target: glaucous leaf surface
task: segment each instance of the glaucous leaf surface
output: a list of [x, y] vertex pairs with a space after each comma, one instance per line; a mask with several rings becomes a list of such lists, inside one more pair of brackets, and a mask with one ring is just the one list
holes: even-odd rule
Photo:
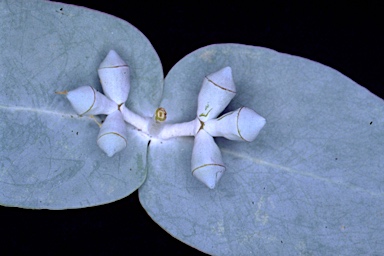
[[45, 1], [0, 1], [0, 47], [1, 51], [0, 64], [1, 89], [0, 100], [0, 187], [0, 204], [9, 206], [56, 209], [86, 207], [111, 202], [127, 196], [142, 184], [146, 176], [145, 169], [148, 138], [141, 136], [139, 132], [128, 126], [128, 147], [110, 159], [96, 144], [99, 127], [90, 117], [78, 117], [65, 97], [55, 94], [55, 91], [72, 90], [83, 85], [91, 85], [101, 92], [97, 69], [111, 48], [117, 51], [130, 67], [131, 81], [131, 88], [127, 104], [128, 108], [144, 116], [151, 116], [157, 107], [162, 93], [163, 75], [161, 66], [158, 56], [150, 43], [143, 34], [127, 22], [106, 14], [80, 7]]
[[139, 190], [141, 203], [153, 220], [176, 238], [206, 253], [217, 255], [256, 255], [339, 254], [372, 254], [382, 248], [384, 224], [384, 104], [382, 100], [337, 71], [316, 62], [258, 47], [231, 44], [206, 46], [188, 55], [176, 64], [166, 77], [162, 105], [167, 111], [167, 122], [182, 122], [192, 120], [196, 115], [197, 97], [203, 77], [226, 66], [232, 67], [237, 93], [225, 112], [245, 106], [253, 109], [268, 121], [255, 141], [250, 143], [230, 141], [220, 138], [215, 139], [222, 151], [227, 169], [216, 188], [212, 191], [192, 176], [190, 166], [193, 138], [177, 138], [166, 141], [152, 140], [149, 148], [148, 165], [148, 177]]

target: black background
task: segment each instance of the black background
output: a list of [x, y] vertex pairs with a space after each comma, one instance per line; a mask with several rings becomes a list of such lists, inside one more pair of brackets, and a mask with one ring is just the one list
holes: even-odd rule
[[[383, 8], [379, 7], [378, 3], [365, 1], [351, 3], [338, 1], [337, 4], [325, 1], [303, 3], [299, 1], [276, 1], [254, 2], [254, 6], [245, 5], [238, 1], [234, 3], [209, 4], [196, 1], [189, 6], [168, 3], [150, 4], [124, 4], [131, 1], [72, 1], [63, 1], [104, 12], [124, 19], [139, 29], [151, 42], [161, 59], [165, 75], [183, 56], [201, 47], [216, 43], [239, 43], [270, 48], [278, 51], [311, 59], [336, 69], [380, 97], [384, 98], [384, 81], [382, 72], [384, 55], [383, 47], [384, 43]], [[59, 254], [71, 252], [80, 252], [88, 254], [126, 254], [135, 255], [153, 253], [170, 253], [178, 255], [200, 255], [204, 254], [175, 239], [151, 220], [139, 203], [137, 191], [126, 198], [110, 204], [84, 209], [60, 211], [36, 210], [27, 210], [15, 208], [0, 207], [0, 253], [7, 251], [28, 253], [34, 251], [45, 254]]]

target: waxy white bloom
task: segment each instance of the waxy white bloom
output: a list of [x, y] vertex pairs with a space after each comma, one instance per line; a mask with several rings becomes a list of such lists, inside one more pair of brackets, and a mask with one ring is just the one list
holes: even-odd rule
[[99, 134], [97, 139], [97, 143], [102, 150], [110, 157], [122, 150], [127, 146], [126, 124], [121, 109], [126, 110], [125, 113], [129, 112], [124, 105], [128, 97], [130, 88], [129, 73], [129, 68], [127, 65], [114, 50], [111, 50], [100, 65], [98, 71], [102, 87], [105, 95], [102, 94], [90, 86], [83, 86], [71, 91], [57, 92], [60, 94], [65, 94], [76, 112], [80, 115], [96, 115], [103, 114], [108, 115], [101, 126]]
[[219, 148], [212, 137], [205, 131], [202, 128], [195, 136], [193, 149], [192, 154], [191, 167], [193, 176], [195, 177], [207, 186], [208, 188], [213, 189], [221, 177], [225, 170], [225, 167], [222, 158], [221, 153]]
[[197, 116], [200, 120], [204, 122], [211, 119], [216, 118], [225, 108], [233, 98], [236, 94], [236, 88], [232, 78], [232, 71], [230, 67], [226, 67], [205, 77], [203, 81], [201, 89], [198, 97], [198, 101]]
[[118, 105], [90, 86], [83, 86], [68, 92], [63, 92], [66, 96], [69, 101], [76, 112], [80, 115], [95, 115], [104, 114], [108, 115], [118, 109]]
[[130, 87], [130, 83], [129, 76], [130, 72], [128, 66], [114, 50], [110, 50], [110, 51], [99, 67], [98, 72], [103, 91], [106, 96], [115, 102], [120, 105], [126, 102], [129, 93]]
[[221, 136], [231, 140], [245, 141], [249, 142], [255, 139], [267, 121], [254, 111], [246, 107], [242, 107], [236, 110], [223, 115], [217, 119], [217, 117], [227, 106], [236, 94], [236, 88], [232, 75], [231, 67], [226, 67], [205, 77], [198, 97], [197, 115], [195, 119], [188, 122], [173, 124], [165, 123], [167, 112], [162, 107], [158, 108], [152, 118], [142, 117], [128, 109], [125, 105], [130, 90], [129, 67], [118, 55], [115, 51], [111, 50], [100, 65], [98, 72], [105, 96], [90, 86], [83, 86], [68, 92], [57, 92], [61, 94], [65, 94], [78, 115], [94, 115], [103, 114], [108, 115], [100, 128], [97, 143], [102, 150], [110, 157], [127, 147], [127, 128], [126, 123], [133, 125], [138, 130], [152, 137], [167, 139], [178, 136], [195, 136], [191, 161], [192, 174], [209, 188], [213, 189], [224, 173], [225, 169], [220, 150], [212, 137]]
[[127, 131], [127, 128], [122, 116], [121, 111], [117, 110], [112, 113], [108, 115], [101, 126], [97, 139], [97, 143], [102, 150], [110, 157], [111, 157], [116, 153], [124, 149], [127, 145], [127, 139], [126, 135]]
[[204, 128], [211, 136], [221, 136], [231, 140], [235, 140], [251, 142], [255, 139], [265, 124], [266, 120], [254, 111], [246, 107], [242, 107], [234, 111], [227, 113], [220, 117], [216, 119], [209, 120], [205, 123]]
[[201, 123], [201, 128], [195, 136], [191, 164], [192, 174], [212, 190], [221, 177], [225, 169], [221, 156], [221, 153], [212, 136], [221, 136], [231, 140], [253, 141], [257, 136], [262, 128], [265, 124], [265, 119], [249, 108], [243, 107], [215, 119], [227, 106], [236, 94], [236, 88], [232, 76], [232, 72], [230, 67], [226, 67], [208, 76], [203, 81], [201, 90], [199, 94], [198, 101], [197, 117]]

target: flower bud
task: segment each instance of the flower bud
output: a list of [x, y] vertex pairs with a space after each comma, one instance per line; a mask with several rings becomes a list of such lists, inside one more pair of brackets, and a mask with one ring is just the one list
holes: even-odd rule
[[89, 86], [82, 86], [66, 93], [66, 97], [70, 102], [75, 111], [80, 115], [92, 115], [105, 114], [109, 114], [118, 109], [117, 104], [109, 99], [99, 92], [94, 89], [93, 87]]
[[100, 65], [98, 71], [99, 76], [102, 86], [104, 94], [119, 105], [123, 103], [127, 100], [130, 88], [129, 71], [129, 67], [120, 57], [114, 50], [110, 50], [110, 51], [106, 57]]
[[107, 116], [100, 129], [97, 140], [97, 143], [102, 150], [110, 157], [111, 157], [116, 153], [122, 150], [127, 146], [126, 129], [126, 125], [123, 119], [121, 112], [117, 110]]
[[200, 120], [204, 122], [211, 119], [216, 118], [225, 108], [233, 98], [236, 94], [236, 90], [234, 82], [232, 76], [232, 71], [230, 67], [226, 67], [205, 77], [203, 81], [202, 86], [200, 92], [198, 96], [198, 101], [197, 116]]
[[192, 174], [199, 180], [205, 184], [208, 188], [213, 189], [221, 177], [225, 170], [225, 166], [224, 165], [219, 147], [216, 144], [213, 138], [205, 131], [202, 128], [195, 136], [191, 162]]
[[252, 141], [256, 138], [260, 131], [266, 123], [266, 120], [251, 109], [246, 107], [242, 107], [232, 112], [227, 113], [220, 117], [219, 118], [207, 121], [204, 126], [204, 130], [212, 136], [221, 136], [231, 140]]

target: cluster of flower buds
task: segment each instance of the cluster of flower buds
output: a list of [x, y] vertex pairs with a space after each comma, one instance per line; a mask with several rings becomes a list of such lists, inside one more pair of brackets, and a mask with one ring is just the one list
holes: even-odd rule
[[98, 73], [105, 96], [90, 86], [83, 86], [71, 91], [57, 92], [59, 94], [65, 94], [76, 112], [81, 116], [86, 115], [90, 116], [103, 114], [107, 116], [101, 125], [96, 144], [110, 157], [127, 147], [127, 127], [126, 122], [152, 137], [167, 139], [177, 136], [195, 136], [191, 162], [192, 175], [213, 190], [225, 170], [225, 166], [222, 159], [221, 151], [212, 137], [221, 136], [231, 140], [248, 141], [253, 141], [265, 124], [265, 119], [249, 108], [243, 107], [218, 117], [220, 113], [224, 110], [236, 94], [236, 88], [232, 76], [232, 71], [230, 67], [226, 67], [205, 77], [198, 97], [197, 118], [189, 122], [173, 124], [164, 124], [167, 114], [164, 108], [158, 108], [153, 118], [142, 117], [131, 111], [125, 106], [130, 88], [129, 67], [118, 55], [115, 51], [111, 50], [100, 65]]
[[225, 109], [236, 93], [235, 85], [232, 76], [232, 72], [230, 67], [226, 67], [218, 71], [205, 77], [198, 98], [197, 118], [201, 124], [200, 128], [195, 135], [191, 164], [192, 174], [209, 188], [213, 189], [221, 177], [225, 169], [220, 150], [212, 137], [217, 136], [221, 136], [231, 140], [247, 141], [249, 142], [255, 139], [267, 121], [254, 111], [246, 107], [242, 107], [236, 110], [225, 114], [217, 118], [218, 115]]
[[100, 130], [97, 139], [97, 143], [102, 150], [110, 157], [122, 150], [127, 146], [127, 132], [122, 110], [128, 97], [130, 88], [129, 71], [129, 67], [119, 56], [114, 50], [111, 50], [103, 61], [99, 67], [98, 72], [104, 95], [97, 91], [92, 86], [83, 86], [71, 91], [57, 92], [60, 94], [65, 94], [67, 98], [77, 113], [82, 116], [86, 115], [90, 116], [102, 114], [107, 115], [104, 121], [100, 126]]

